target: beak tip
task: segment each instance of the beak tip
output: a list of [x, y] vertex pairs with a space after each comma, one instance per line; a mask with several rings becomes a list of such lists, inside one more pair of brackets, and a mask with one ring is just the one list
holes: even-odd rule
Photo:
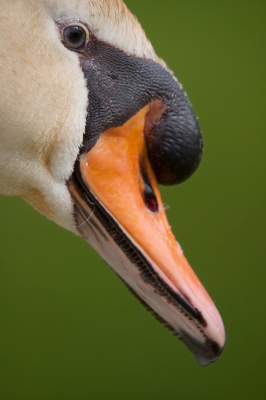
[[184, 342], [195, 357], [197, 361], [200, 366], [206, 366], [211, 363], [216, 361], [220, 356], [223, 350], [224, 346], [220, 346], [216, 341], [207, 338], [204, 342], [199, 341], [198, 339], [184, 331], [185, 330], [181, 330], [181, 337]]
[[194, 355], [197, 361], [200, 366], [206, 366], [216, 361], [220, 356], [223, 351], [223, 347], [221, 347], [215, 342], [211, 341], [211, 343], [209, 343], [209, 352], [205, 354], [203, 353], [196, 353], [195, 351]]

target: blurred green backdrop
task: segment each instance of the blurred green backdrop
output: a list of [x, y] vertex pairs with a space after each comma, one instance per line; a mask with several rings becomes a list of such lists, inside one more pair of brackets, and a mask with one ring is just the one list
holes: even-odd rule
[[227, 334], [227, 344], [221, 359], [216, 363], [205, 368], [199, 367], [186, 348], [146, 312], [105, 264], [85, 242], [47, 220], [19, 199], [0, 197], [1, 266], [0, 270], [0, 398], [4, 400], [149, 399], [266, 399], [265, 364], [266, 247], [265, 242], [265, 174], [266, 168], [265, 145], [266, 114], [265, 110], [266, 20], [266, 1], [175, 1], [127, 0], [127, 5], [140, 20], [158, 55], [164, 59], [183, 85], [193, 105], [203, 131], [205, 151], [201, 166], [195, 175], [181, 186], [162, 188], [163, 199], [170, 207], [167, 212], [170, 223], [190, 263], [216, 303], [223, 317]]

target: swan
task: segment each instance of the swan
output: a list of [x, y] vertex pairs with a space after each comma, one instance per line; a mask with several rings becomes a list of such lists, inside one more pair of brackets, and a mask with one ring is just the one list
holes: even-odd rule
[[185, 344], [194, 355], [200, 365], [206, 365], [218, 358], [224, 346], [225, 334], [222, 319], [214, 304], [188, 263], [168, 224], [157, 184], [174, 184], [184, 181], [195, 171], [201, 159], [202, 141], [199, 125], [182, 87], [163, 61], [158, 58], [140, 25], [121, 0], [2, 0], [0, 11], [0, 193], [9, 196], [20, 196], [46, 217], [85, 239], [115, 271], [140, 301]]

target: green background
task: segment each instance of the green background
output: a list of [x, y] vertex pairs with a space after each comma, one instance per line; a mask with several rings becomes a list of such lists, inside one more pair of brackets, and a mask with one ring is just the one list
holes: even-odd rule
[[115, 275], [83, 240], [57, 226], [40, 215], [20, 199], [0, 197], [0, 237], [1, 241], [0, 276], [0, 400], [152, 399], [266, 399], [265, 357], [266, 319], [265, 313], [266, 299], [265, 193], [266, 147], [265, 79], [266, 51], [266, 1], [170, 1], [128, 0], [127, 5], [140, 20], [158, 55], [164, 59], [183, 85], [193, 105], [203, 131], [205, 150], [200, 168], [190, 180], [180, 186], [161, 188], [164, 202], [170, 206], [167, 212], [171, 226], [190, 263], [214, 300], [222, 315], [227, 333], [226, 348], [219, 361], [205, 368], [198, 366], [186, 347], [154, 320], [131, 295]]

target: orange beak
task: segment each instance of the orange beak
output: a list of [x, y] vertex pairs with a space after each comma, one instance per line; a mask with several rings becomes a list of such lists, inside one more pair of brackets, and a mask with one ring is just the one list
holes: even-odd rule
[[79, 172], [83, 189], [78, 191], [77, 186], [71, 182], [69, 186], [76, 205], [77, 222], [80, 226], [80, 232], [115, 270], [140, 299], [146, 303], [185, 343], [194, 354], [201, 365], [205, 365], [217, 359], [223, 349], [225, 338], [223, 323], [217, 309], [187, 261], [168, 224], [155, 175], [149, 162], [144, 131], [145, 119], [149, 109], [148, 104], [121, 127], [109, 129], [102, 134], [92, 149], [80, 157]]

